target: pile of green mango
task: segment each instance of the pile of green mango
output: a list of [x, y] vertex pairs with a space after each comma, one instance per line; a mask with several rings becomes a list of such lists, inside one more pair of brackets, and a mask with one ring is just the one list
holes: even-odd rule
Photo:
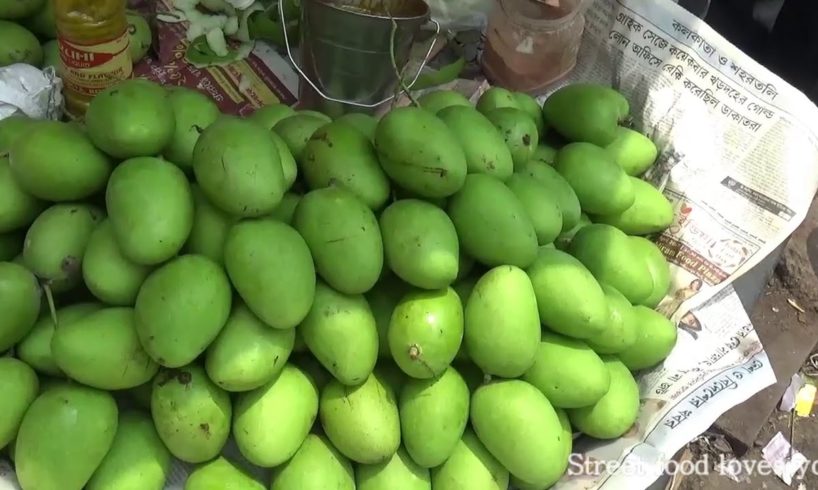
[[[657, 159], [657, 147], [645, 136], [620, 124], [629, 114], [628, 101], [611, 87], [578, 83], [556, 90], [541, 106], [530, 96], [492, 87], [474, 104], [455, 92], [437, 90], [382, 116], [350, 114], [335, 118], [274, 103], [244, 117], [221, 114], [213, 101], [201, 93], [136, 79], [121, 82], [92, 99], [84, 121], [67, 123], [12, 117], [0, 120], [0, 392], [0, 448], [11, 459], [23, 490], [163, 490], [175, 459], [194, 465], [184, 489], [363, 490], [492, 490], [549, 488], [565, 474], [575, 432], [597, 439], [618, 439], [636, 422], [641, 398], [633, 373], [659, 365], [675, 346], [676, 329], [654, 309], [671, 287], [669, 264], [651, 237], [671, 224], [674, 208], [661, 192], [639, 177]], [[227, 442], [234, 443], [242, 457], [225, 456]], [[257, 468], [272, 470], [260, 481]]]

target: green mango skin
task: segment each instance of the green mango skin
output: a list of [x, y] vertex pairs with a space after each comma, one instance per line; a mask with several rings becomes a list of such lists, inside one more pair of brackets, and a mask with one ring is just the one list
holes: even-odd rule
[[520, 109], [517, 100], [512, 92], [504, 88], [498, 87], [490, 87], [481, 95], [476, 104], [477, 110], [484, 114], [496, 109], [507, 108], [511, 108]]
[[81, 282], [82, 274], [82, 261], [91, 233], [104, 216], [101, 210], [89, 204], [54, 204], [38, 216], [27, 231], [22, 255], [25, 266], [41, 279], [48, 282], [53, 292], [62, 292], [72, 288]]
[[108, 452], [86, 486], [86, 490], [162, 490], [171, 469], [171, 455], [160, 439], [149, 415], [135, 411], [120, 412], [116, 435]]
[[387, 334], [388, 341], [392, 357], [401, 370], [411, 377], [422, 379], [433, 378], [442, 374], [454, 359], [462, 343], [464, 327], [463, 309], [459, 296], [451, 287], [443, 290], [412, 290], [403, 297], [393, 311]]
[[658, 153], [658, 149], [653, 141], [646, 136], [636, 131], [629, 128], [621, 126], [617, 128], [617, 138], [605, 148], [611, 155], [616, 163], [630, 176], [637, 176], [642, 174], [655, 163]]
[[478, 437], [488, 450], [511, 474], [523, 481], [546, 488], [555, 483], [563, 476], [568, 464], [568, 458], [564, 456], [565, 437], [557, 414], [547, 398], [536, 388], [527, 382], [519, 380], [500, 380], [481, 386], [472, 395], [470, 415], [471, 424]]
[[42, 8], [45, 2], [42, 0], [30, 0], [28, 1], [7, 1], [0, 4], [0, 19], [17, 20], [30, 16]]
[[461, 93], [451, 90], [438, 90], [425, 93], [417, 99], [418, 104], [424, 109], [435, 115], [443, 109], [453, 106], [457, 106], [472, 107], [471, 102]]
[[528, 94], [523, 92], [513, 92], [512, 94], [518, 108], [530, 116], [536, 125], [539, 135], [542, 136], [545, 131], [545, 126], [542, 113], [542, 108], [538, 101], [535, 98]]
[[356, 490], [352, 464], [324, 437], [310, 433], [296, 453], [290, 460], [277, 470], [269, 490]]
[[110, 449], [116, 435], [118, 423], [118, 410], [115, 400], [110, 393], [77, 384], [63, 383], [46, 390], [34, 400], [23, 418], [15, 443], [15, 467], [17, 477], [22, 488], [49, 490], [79, 489], [85, 486]]
[[42, 49], [36, 36], [22, 25], [4, 20], [0, 20], [0, 67], [21, 63], [32, 65], [39, 68], [42, 65], [43, 55]]
[[203, 193], [197, 184], [191, 184], [190, 188], [194, 203], [194, 211], [191, 229], [183, 249], [188, 253], [203, 255], [217, 263], [222, 264], [224, 260], [224, 245], [227, 234], [234, 223], [238, 221], [236, 217], [231, 216], [212, 204]]
[[555, 408], [578, 408], [594, 404], [608, 391], [610, 384], [609, 373], [600, 357], [583, 341], [544, 331], [533, 365], [525, 373], [522, 378], [542, 392]]
[[58, 42], [55, 38], [42, 44], [43, 56], [43, 65], [42, 69], [44, 70], [48, 67], [52, 67], [57, 75], [60, 75], [62, 68]]
[[393, 202], [381, 213], [379, 221], [387, 264], [397, 276], [413, 286], [425, 289], [441, 289], [449, 286], [457, 278], [459, 265], [459, 245], [457, 233], [451, 220], [443, 210], [427, 202], [415, 199], [405, 199]]
[[9, 357], [0, 357], [0, 389], [4, 395], [0, 401], [0, 413], [4, 414], [0, 422], [0, 450], [14, 440], [25, 413], [38, 394], [39, 390], [39, 380], [34, 370], [25, 363], [17, 359]]
[[302, 197], [300, 194], [288, 192], [283, 196], [282, 200], [273, 212], [268, 217], [282, 222], [286, 224], [291, 225], [298, 205]]
[[465, 155], [455, 135], [443, 121], [427, 110], [416, 107], [400, 107], [391, 111], [381, 119], [376, 130], [374, 144], [384, 171], [399, 186], [422, 197], [431, 199], [447, 197], [455, 193], [463, 186], [468, 168]]
[[7, 155], [10, 150], [12, 145], [26, 132], [43, 120], [32, 119], [20, 113], [16, 113], [1, 120], [0, 121], [0, 155]]
[[633, 304], [638, 304], [651, 294], [653, 287], [653, 280], [647, 267], [646, 261], [641, 257], [636, 255], [632, 242], [627, 235], [611, 225], [595, 223], [586, 226], [578, 231], [572, 240], [568, 248], [568, 252], [582, 262], [585, 266], [600, 282], [608, 284], [620, 292]]
[[674, 211], [673, 206], [663, 194], [649, 183], [635, 177], [630, 177], [635, 196], [633, 204], [621, 212], [594, 217], [595, 222], [605, 223], [616, 227], [630, 235], [645, 235], [662, 232], [672, 224], [674, 217]]
[[24, 233], [20, 232], [12, 232], [10, 233], [4, 233], [0, 234], [0, 262], [10, 261], [22, 253], [24, 241]]
[[84, 199], [104, 189], [112, 170], [112, 162], [107, 156], [96, 148], [82, 130], [71, 124], [54, 121], [40, 121], [21, 134], [14, 142], [9, 151], [9, 162], [12, 174], [19, 187], [31, 195], [40, 199], [51, 201], [68, 201]]
[[442, 465], [432, 469], [431, 473], [432, 489], [437, 490], [507, 490], [509, 486], [509, 473], [482, 444], [471, 428], [466, 428], [465, 432], [447, 460]]
[[596, 352], [600, 354], [618, 354], [633, 345], [636, 340], [638, 327], [635, 322], [632, 305], [622, 293], [607, 284], [601, 283], [602, 288], [608, 301], [609, 317], [608, 328], [601, 333], [587, 340], [588, 345]]
[[[559, 459], [561, 461], [565, 460], [570, 462], [573, 446], [573, 432], [567, 412], [563, 409], [554, 407], [560, 422], [562, 434], [561, 440], [564, 442], [563, 446], [564, 450]], [[540, 490], [544, 487], [525, 482], [512, 475], [510, 479], [511, 486], [517, 490]]]
[[356, 490], [432, 490], [429, 470], [419, 465], [411, 459], [402, 446], [389, 460], [374, 465], [357, 465], [355, 469], [356, 483]]
[[286, 364], [292, 351], [295, 339], [295, 329], [273, 329], [266, 325], [259, 319], [242, 303], [235, 302], [231, 313], [224, 327], [206, 351], [205, 367], [208, 375], [213, 382], [226, 391], [246, 391], [258, 388], [278, 376]]
[[342, 121], [338, 121], [326, 125], [316, 131], [306, 144], [301, 162], [301, 168], [306, 182], [310, 189], [318, 189], [335, 185], [342, 186], [351, 192], [369, 207], [374, 210], [380, 209], [391, 195], [389, 181], [381, 168], [371, 140], [349, 124]]
[[[44, 1], [40, 2], [30, 2], [33, 4], [41, 3], [40, 7], [30, 15], [25, 18], [21, 23], [34, 34], [43, 39], [55, 41], [58, 35], [56, 26], [56, 22], [53, 3], [49, 1]], [[0, 13], [0, 18], [9, 18]], [[20, 2], [21, 5], [27, 2]]]
[[270, 327], [289, 330], [299, 324], [307, 315], [312, 305], [315, 293], [316, 282], [315, 269], [310, 251], [304, 239], [291, 226], [272, 220], [247, 220], [234, 225], [229, 232], [225, 244], [225, 266], [233, 286], [251, 311]]
[[158, 434], [164, 444], [173, 456], [188, 463], [201, 463], [214, 458], [219, 455], [229, 435], [232, 413], [232, 408], [229, 395], [210, 381], [202, 367], [193, 364], [177, 369], [162, 369], [154, 379], [151, 401], [151, 415]]
[[265, 129], [272, 130], [275, 125], [280, 121], [296, 114], [295, 110], [289, 106], [281, 103], [276, 103], [272, 104], [266, 105], [255, 110], [248, 118], [249, 119], [263, 126]]
[[397, 450], [400, 445], [401, 429], [395, 392], [376, 375], [372, 374], [360, 385], [353, 387], [346, 386], [335, 380], [330, 381], [321, 392], [319, 407], [319, 417], [324, 431], [331, 442], [344, 456], [357, 463], [364, 464], [377, 464], [388, 460]]
[[336, 121], [340, 121], [349, 125], [365, 136], [370, 142], [374, 142], [374, 137], [378, 121], [375, 117], [368, 114], [351, 112], [352, 113], [347, 113], [337, 118]]
[[23, 266], [10, 262], [0, 262], [0, 309], [3, 313], [0, 317], [0, 352], [6, 351], [23, 338], [30, 332], [36, 321], [41, 307], [41, 289], [36, 277]]
[[173, 259], [151, 273], [144, 283], [137, 296], [134, 309], [137, 333], [140, 341], [146, 352], [160, 365], [171, 368], [184, 366], [198, 357], [217, 336], [226, 323], [231, 309], [232, 293], [229, 281], [221, 266], [203, 256], [193, 255], [184, 255]]
[[613, 90], [608, 87], [591, 83], [573, 83], [560, 88], [550, 95], [543, 104], [543, 116], [546, 124], [555, 130], [568, 140], [574, 142], [587, 142], [603, 147], [607, 146], [616, 139], [619, 120], [624, 117], [621, 111], [625, 108], [620, 104], [619, 99], [611, 94]]
[[539, 246], [553, 243], [562, 230], [563, 220], [558, 199], [549, 190], [533, 177], [524, 173], [516, 173], [504, 182], [523, 205], [534, 227]]
[[570, 143], [559, 150], [555, 167], [575, 191], [584, 212], [588, 213], [606, 215], [621, 213], [633, 205], [635, 200], [635, 193], [632, 180], [611, 158], [605, 150], [590, 143]]
[[549, 165], [553, 166], [556, 160], [556, 156], [558, 151], [557, 149], [541, 141], [535, 149], [531, 158], [532, 160]]
[[286, 144], [290, 152], [297, 162], [302, 162], [302, 157], [308, 141], [317, 130], [328, 124], [325, 118], [321, 118], [310, 114], [296, 113], [277, 122], [272, 129]]
[[484, 173], [495, 177], [501, 180], [505, 180], [512, 174], [514, 167], [511, 151], [501, 133], [488, 118], [478, 111], [470, 106], [455, 105], [440, 110], [437, 115], [453, 133], [464, 152], [469, 173]]
[[162, 154], [165, 159], [184, 169], [191, 169], [194, 149], [202, 131], [216, 121], [220, 114], [219, 108], [212, 99], [197, 91], [183, 87], [177, 87], [170, 91], [167, 97], [167, 101], [171, 106], [175, 120], [174, 132], [167, 146], [162, 150]]
[[142, 156], [152, 156], [160, 154], [173, 139], [175, 131], [174, 109], [168, 98], [169, 92], [156, 83], [142, 79], [130, 79], [118, 83], [104, 90], [94, 97], [89, 105], [85, 117], [88, 134], [96, 147], [115, 158], [124, 159]]
[[108, 304], [116, 306], [130, 306], [134, 304], [139, 288], [152, 270], [150, 266], [140, 265], [124, 257], [117, 244], [110, 220], [105, 219], [91, 233], [82, 262], [82, 274], [85, 285], [97, 299]]
[[464, 344], [470, 358], [484, 373], [507, 378], [519, 377], [530, 368], [534, 361], [540, 341], [541, 326], [537, 307], [537, 300], [533, 286], [525, 271], [515, 266], [498, 266], [485, 273], [477, 282], [465, 305], [464, 317], [465, 321]]
[[222, 116], [202, 132], [193, 150], [193, 168], [196, 179], [206, 197], [217, 207], [231, 215], [245, 217], [256, 217], [268, 214], [279, 204], [287, 187], [278, 148], [266, 129], [253, 122], [230, 116]]
[[140, 344], [136, 331], [133, 309], [126, 307], [104, 308], [65, 325], [60, 324], [55, 330], [52, 338], [51, 347], [53, 358], [60, 370], [76, 381], [95, 388], [110, 390], [133, 388], [149, 381], [157, 373], [159, 366], [149, 357]]
[[329, 116], [319, 111], [313, 110], [296, 110], [296, 114], [313, 116], [314, 117], [322, 120], [326, 123], [332, 122], [332, 118]]
[[309, 432], [318, 414], [319, 395], [317, 389], [308, 375], [295, 366], [286, 365], [279, 376], [264, 386], [252, 391], [240, 394], [236, 399], [234, 409], [233, 434], [241, 454], [254, 465], [265, 467], [275, 467], [288, 461], [297, 451]]
[[0, 233], [7, 233], [28, 226], [45, 207], [43, 202], [25, 191], [16, 181], [11, 170], [8, 156], [0, 156]]
[[437, 378], [419, 380], [410, 378], [404, 384], [399, 397], [399, 408], [402, 442], [412, 460], [422, 467], [427, 468], [437, 467], [446, 461], [463, 435], [469, 416], [469, 402], [470, 394], [467, 384], [454, 368], [450, 367]]
[[505, 107], [489, 111], [484, 114], [498, 130], [503, 137], [512, 157], [514, 168], [517, 169], [528, 163], [539, 143], [539, 132], [536, 125], [526, 112], [520, 109], [511, 107]]
[[504, 183], [492, 177], [481, 174], [470, 174], [461, 190], [449, 200], [448, 213], [456, 228], [462, 249], [468, 255], [486, 266], [513, 265], [525, 268], [535, 260], [537, 249], [537, 237], [532, 223], [522, 203]]
[[651, 293], [641, 304], [650, 308], [655, 308], [667, 294], [669, 290], [671, 281], [669, 265], [663, 253], [655, 243], [641, 236], [632, 236], [630, 239], [635, 255], [644, 257], [650, 274], [653, 279], [653, 288]]
[[610, 387], [607, 393], [593, 405], [581, 408], [567, 410], [572, 426], [585, 434], [598, 439], [616, 439], [626, 433], [637, 419], [640, 402], [639, 387], [627, 367], [619, 360], [612, 356], [604, 356], [603, 360], [610, 376]]
[[552, 166], [533, 160], [519, 169], [518, 173], [529, 176], [533, 178], [546, 188], [546, 189], [558, 203], [561, 212], [562, 220], [562, 233], [567, 232], [579, 224], [582, 215], [580, 203], [576, 193], [567, 180], [561, 175]]
[[388, 330], [392, 315], [394, 310], [404, 295], [409, 291], [409, 287], [401, 281], [390, 275], [381, 279], [365, 296], [376, 322], [378, 333], [379, 343], [378, 352], [379, 358], [386, 359], [391, 359], [391, 353], [388, 340]]
[[376, 322], [371, 310], [363, 295], [348, 295], [334, 290], [324, 283], [319, 281], [316, 288], [314, 302], [310, 311], [298, 328], [309, 350], [330, 373], [341, 383], [348, 386], [354, 386], [363, 382], [372, 372], [378, 357], [378, 334]]
[[[539, 251], [537, 260], [526, 270], [534, 288], [541, 322], [555, 332], [574, 338], [583, 339], [591, 338], [601, 333], [607, 327], [609, 314], [606, 297], [594, 276], [579, 260], [564, 252], [554, 249], [542, 247]], [[580, 303], [575, 298], [583, 298]]]
[[587, 225], [591, 224], [591, 220], [586, 214], [581, 213], [579, 222], [572, 229], [565, 231], [558, 236], [554, 243], [555, 248], [563, 251], [567, 251], [573, 238], [580, 229]]
[[[55, 328], [51, 314], [46, 311], [38, 319], [27, 336], [20, 341], [15, 348], [17, 356], [40, 373], [44, 375], [63, 377], [65, 375], [54, 360], [51, 348], [51, 343]], [[78, 303], [57, 309], [56, 313], [60, 327], [66, 326], [73, 322], [102, 309], [103, 305], [99, 303]]]
[[211, 461], [201, 464], [192, 471], [185, 482], [184, 490], [266, 490], [265, 485], [255, 479], [244, 470], [224, 457], [220, 456]]
[[140, 13], [133, 11], [127, 11], [126, 16], [128, 24], [129, 38], [129, 50], [133, 64], [137, 64], [147, 53], [151, 46], [152, 34], [150, 27], [146, 19]]
[[383, 266], [383, 243], [377, 218], [371, 209], [351, 192], [341, 187], [327, 187], [307, 192], [300, 201], [293, 217], [293, 226], [300, 234], [308, 245], [314, 261], [317, 273], [334, 289], [347, 294], [359, 294], [370, 290], [380, 277]]
[[644, 306], [636, 305], [633, 309], [634, 322], [637, 327], [637, 334], [635, 342], [628, 348], [618, 354], [619, 359], [632, 371], [636, 371], [650, 368], [659, 364], [670, 354], [677, 341], [677, 330], [674, 324], [659, 312]]
[[283, 139], [274, 132], [270, 131], [269, 136], [273, 141], [278, 151], [280, 161], [281, 161], [282, 172], [284, 177], [285, 189], [290, 189], [298, 178], [298, 169], [297, 164], [286, 143]]

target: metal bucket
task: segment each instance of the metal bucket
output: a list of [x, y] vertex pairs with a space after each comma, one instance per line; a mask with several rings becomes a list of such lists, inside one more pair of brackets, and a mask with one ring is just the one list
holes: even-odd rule
[[[414, 83], [432, 51], [440, 28], [438, 23], [430, 19], [430, 7], [422, 0], [303, 0], [300, 28], [300, 63], [294, 59], [289, 42], [285, 37], [287, 51], [291, 61], [301, 77], [299, 89], [299, 106], [321, 111], [335, 117], [347, 112], [375, 112], [395, 97], [400, 77], [410, 57], [411, 48], [422, 25], [431, 21], [437, 28], [423, 62], [416, 72], [403, 86], [410, 87]], [[281, 2], [278, 2], [280, 18], [285, 21]]]

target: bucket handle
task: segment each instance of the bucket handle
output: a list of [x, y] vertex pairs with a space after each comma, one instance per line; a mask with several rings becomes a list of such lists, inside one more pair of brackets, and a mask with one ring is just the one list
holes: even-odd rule
[[[325, 99], [333, 102], [365, 108], [375, 108], [395, 98], [397, 95], [392, 95], [380, 101], [373, 104], [365, 104], [358, 102], [334, 98], [327, 95], [309, 78], [301, 67], [295, 60], [292, 53], [286, 26], [286, 20], [283, 7], [283, 1], [279, 0], [277, 5], [281, 22], [283, 27], [283, 35], [288, 57], [298, 73], [319, 95]], [[429, 47], [419, 67], [407, 89], [410, 89], [416, 82], [427, 63], [436, 44], [437, 38], [441, 29], [440, 24], [435, 20], [430, 18], [429, 21], [435, 25], [435, 32]]]

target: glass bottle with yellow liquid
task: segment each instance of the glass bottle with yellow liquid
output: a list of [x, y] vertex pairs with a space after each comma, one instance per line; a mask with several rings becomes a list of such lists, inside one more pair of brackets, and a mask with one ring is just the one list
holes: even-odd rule
[[71, 117], [80, 117], [84, 114], [90, 100], [98, 93], [121, 80], [130, 78], [132, 74], [132, 61], [128, 50], [129, 38], [125, 0], [47, 0], [54, 2], [55, 17], [57, 28], [66, 103], [66, 110]]

